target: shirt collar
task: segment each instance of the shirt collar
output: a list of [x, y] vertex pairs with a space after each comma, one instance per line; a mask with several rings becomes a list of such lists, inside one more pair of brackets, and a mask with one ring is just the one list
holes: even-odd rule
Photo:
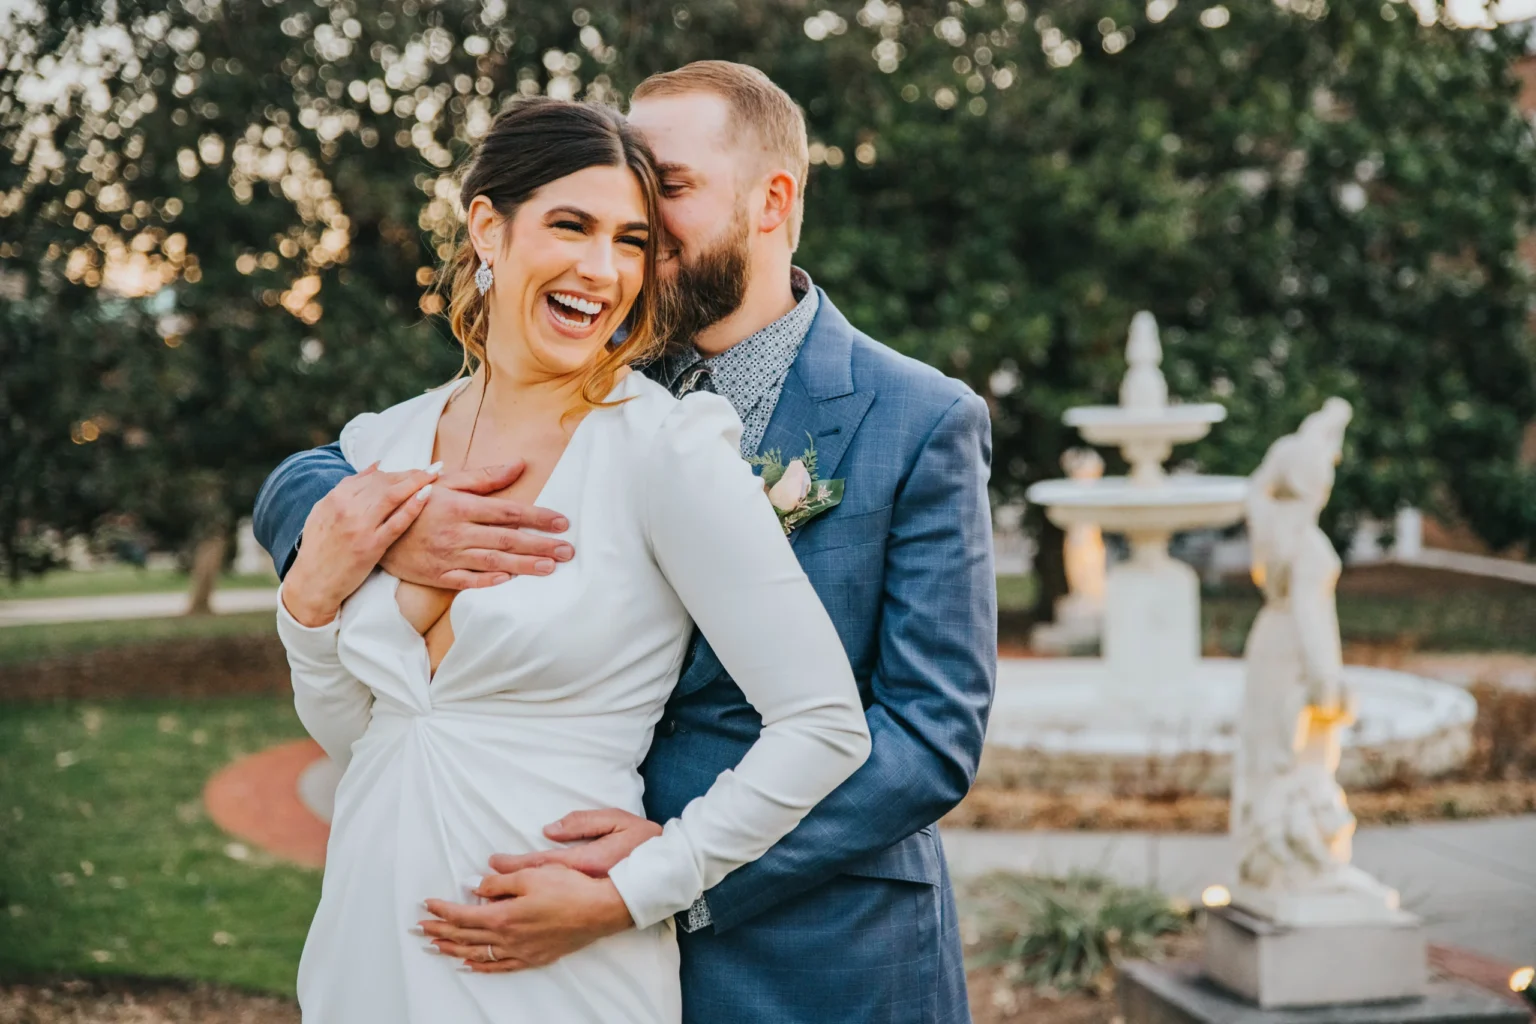
[[657, 360], [660, 372], [655, 378], [671, 391], [685, 373], [702, 361], [713, 371], [726, 371], [745, 363], [767, 359], [783, 364], [781, 376], [793, 362], [810, 329], [819, 308], [819, 296], [812, 280], [804, 270], [792, 266], [790, 276], [791, 291], [798, 302], [789, 312], [726, 350], [712, 357], [706, 357], [690, 344]]

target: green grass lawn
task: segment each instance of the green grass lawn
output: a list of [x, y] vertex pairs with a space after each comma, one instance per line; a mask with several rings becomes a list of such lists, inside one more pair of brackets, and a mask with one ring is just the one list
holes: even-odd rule
[[1032, 607], [1036, 599], [1037, 580], [1031, 573], [1017, 575], [1001, 575], [997, 576], [998, 606], [1000, 612], [1026, 612]]
[[[16, 585], [0, 579], [0, 601], [7, 600], [95, 596], [159, 592], [174, 592], [189, 589], [188, 574], [173, 570], [143, 569], [123, 566], [87, 572], [61, 570], [25, 579]], [[243, 575], [230, 573], [221, 576], [219, 588], [256, 587], [275, 587], [278, 582], [274, 574]]]
[[300, 950], [320, 891], [320, 872], [283, 863], [253, 849], [247, 856], [203, 814], [201, 787], [215, 771], [240, 756], [305, 735], [286, 697], [185, 702], [102, 702], [39, 706], [5, 706], [0, 716], [0, 978], [56, 972], [87, 974], [114, 973], [204, 979], [291, 994]]
[[[1346, 643], [1402, 644], [1405, 648], [1435, 651], [1504, 651], [1536, 653], [1536, 589], [1504, 593], [1467, 591], [1442, 594], [1340, 594], [1337, 599], [1341, 636]], [[1261, 603], [1256, 591], [1208, 593], [1202, 600], [1205, 642], [1226, 654], [1238, 656]]]
[[273, 612], [252, 612], [227, 615], [39, 624], [0, 628], [0, 667], [25, 661], [84, 652], [95, 649], [166, 640], [213, 636], [266, 634], [276, 635]]

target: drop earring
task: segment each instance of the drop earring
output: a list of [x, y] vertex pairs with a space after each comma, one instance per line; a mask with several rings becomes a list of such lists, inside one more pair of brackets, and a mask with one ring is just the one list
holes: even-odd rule
[[480, 295], [484, 296], [491, 287], [494, 279], [492, 268], [488, 261], [482, 257], [480, 266], [473, 277]]

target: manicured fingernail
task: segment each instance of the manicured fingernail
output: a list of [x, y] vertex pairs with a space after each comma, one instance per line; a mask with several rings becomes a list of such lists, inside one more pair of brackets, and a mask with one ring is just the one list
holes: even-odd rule
[[552, 528], [556, 531], [563, 531], [569, 528], [569, 521], [564, 517], [556, 517], [552, 522]]
[[574, 549], [568, 545], [560, 545], [554, 550], [555, 557], [561, 560], [569, 560], [574, 554]]
[[473, 891], [477, 889], [482, 885], [484, 880], [483, 876], [477, 875], [469, 877], [462, 882], [466, 889]]
[[434, 944], [429, 943], [423, 946], [424, 951], [433, 955], [445, 955], [441, 949]]
[[427, 900], [422, 900], [419, 905], [421, 909], [425, 910], [429, 913], [432, 913], [431, 909]]
[[427, 467], [427, 472], [434, 475], [439, 474], [444, 464], [442, 461], [438, 461]]
[[468, 966], [461, 965], [456, 968], [457, 971], [464, 973], [475, 973], [474, 969]]
[[538, 559], [535, 564], [535, 571], [540, 574], [548, 574], [553, 572], [555, 567], [554, 561], [550, 559]]
[[418, 936], [425, 937], [427, 934], [423, 926], [418, 924], [410, 927], [408, 931], [413, 934]]
[[415, 496], [417, 500], [425, 502], [428, 499], [431, 493], [433, 486], [432, 484], [427, 484], [418, 491]]

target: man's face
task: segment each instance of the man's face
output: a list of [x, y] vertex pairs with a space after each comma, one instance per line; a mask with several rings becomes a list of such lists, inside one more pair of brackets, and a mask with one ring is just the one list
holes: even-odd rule
[[656, 155], [661, 186], [661, 215], [670, 239], [659, 269], [665, 283], [660, 292], [661, 313], [674, 341], [687, 342], [740, 308], [750, 273], [751, 252], [748, 204], [752, 168], [745, 166], [748, 156], [732, 142], [727, 126], [729, 111], [726, 101], [707, 92], [643, 99], [633, 104], [629, 117]]
[[729, 107], [724, 99], [706, 92], [654, 97], [634, 102], [628, 116], [654, 152], [661, 182], [661, 214], [676, 253], [663, 252], [662, 256], [678, 255], [686, 262], [689, 258], [716, 245], [746, 199], [741, 186], [751, 179], [751, 168], [744, 166], [745, 156], [732, 142], [728, 127]]

